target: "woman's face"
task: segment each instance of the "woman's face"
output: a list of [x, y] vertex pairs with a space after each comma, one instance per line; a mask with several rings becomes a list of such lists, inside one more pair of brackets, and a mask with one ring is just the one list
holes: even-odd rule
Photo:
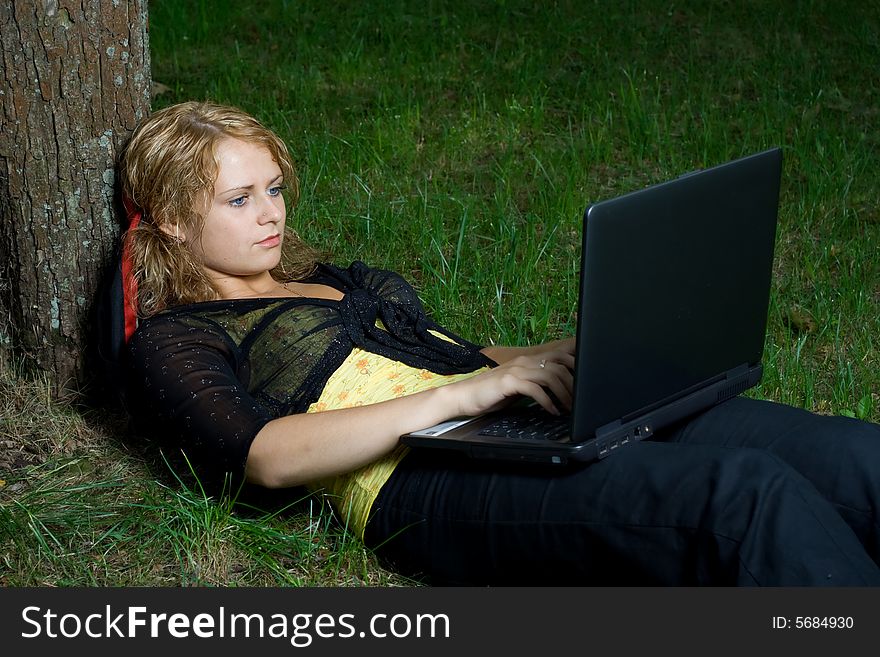
[[231, 277], [258, 276], [272, 269], [279, 263], [286, 215], [285, 202], [282, 195], [283, 183], [282, 171], [268, 150], [263, 146], [228, 137], [217, 146], [216, 155], [219, 167], [213, 198], [209, 198], [202, 234], [187, 239], [189, 248], [200, 258], [209, 276], [215, 280]]

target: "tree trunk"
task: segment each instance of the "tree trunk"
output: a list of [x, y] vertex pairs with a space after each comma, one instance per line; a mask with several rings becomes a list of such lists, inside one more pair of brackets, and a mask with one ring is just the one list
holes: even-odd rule
[[18, 0], [0, 2], [0, 215], [0, 348], [29, 369], [49, 373], [56, 392], [80, 388], [89, 381], [85, 357], [90, 313], [100, 277], [114, 249], [120, 230], [114, 182], [116, 156], [137, 123], [149, 113], [150, 83], [146, 0]]

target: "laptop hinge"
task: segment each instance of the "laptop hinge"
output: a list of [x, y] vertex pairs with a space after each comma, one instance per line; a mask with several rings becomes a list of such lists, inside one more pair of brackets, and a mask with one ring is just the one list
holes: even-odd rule
[[599, 427], [596, 431], [596, 438], [601, 439], [617, 431], [622, 425], [622, 420], [617, 420]]
[[749, 387], [747, 381], [750, 367], [747, 362], [734, 368], [721, 377], [717, 377], [703, 383], [693, 386], [680, 395], [669, 398], [635, 413], [627, 415], [622, 419], [615, 420], [597, 428], [595, 434], [598, 440], [613, 434], [619, 434], [623, 428], [641, 428], [638, 438], [642, 439], [653, 433], [654, 428], [650, 423], [646, 425], [642, 422], [642, 418], [654, 412], [659, 408], [665, 407], [690, 397], [711, 386], [716, 385], [724, 381], [732, 381], [731, 387], [719, 390], [717, 397], [719, 401], [735, 396]]

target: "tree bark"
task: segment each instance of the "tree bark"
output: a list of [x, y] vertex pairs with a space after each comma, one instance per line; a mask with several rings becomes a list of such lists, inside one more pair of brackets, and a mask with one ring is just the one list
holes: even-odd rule
[[150, 112], [150, 80], [146, 0], [17, 0], [0, 3], [0, 198], [0, 348], [29, 369], [48, 373], [56, 391], [78, 390], [90, 380], [85, 354], [92, 306], [101, 275], [114, 250], [121, 228], [114, 191], [115, 157], [138, 122]]

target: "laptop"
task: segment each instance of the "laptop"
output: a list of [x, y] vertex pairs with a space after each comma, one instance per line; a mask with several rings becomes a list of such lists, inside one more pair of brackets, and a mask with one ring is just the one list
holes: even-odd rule
[[770, 290], [782, 161], [782, 150], [775, 148], [590, 205], [584, 213], [572, 412], [560, 418], [544, 411], [536, 403], [515, 405], [479, 417], [459, 418], [401, 436], [401, 442], [413, 447], [460, 450], [472, 457], [559, 465], [603, 459], [653, 435], [657, 431], [742, 393], [760, 382]]

